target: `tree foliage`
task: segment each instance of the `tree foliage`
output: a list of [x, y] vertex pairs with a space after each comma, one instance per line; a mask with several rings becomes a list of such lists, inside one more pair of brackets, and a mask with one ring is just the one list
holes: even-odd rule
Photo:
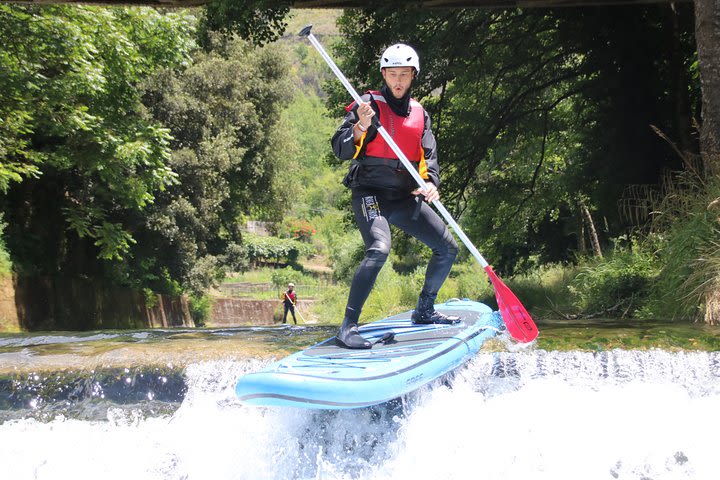
[[246, 234], [244, 246], [247, 252], [247, 256], [250, 261], [255, 262], [261, 261], [268, 262], [279, 262], [284, 259], [291, 264], [295, 265], [300, 256], [304, 256], [313, 253], [314, 250], [311, 244], [295, 239], [283, 239], [275, 237]]
[[296, 149], [293, 153], [296, 163], [292, 171], [287, 174], [291, 182], [289, 186], [293, 193], [291, 207], [287, 213], [304, 219], [324, 215], [336, 205], [338, 200], [345, 192], [345, 187], [340, 183], [344, 173], [344, 169], [328, 166], [327, 159], [331, 152], [328, 147], [330, 138], [337, 127], [335, 118], [328, 118], [318, 80], [329, 77], [328, 70], [321, 58], [304, 43], [299, 43], [293, 39], [292, 43], [283, 39], [280, 46], [292, 52], [294, 61], [292, 67], [292, 83], [294, 87], [294, 97], [283, 113], [295, 138], [298, 139]]
[[270, 219], [280, 219], [286, 196], [283, 180], [292, 141], [280, 114], [291, 95], [287, 80], [288, 60], [281, 50], [272, 46], [259, 50], [234, 36], [209, 34], [205, 51], [196, 47], [197, 20], [186, 12], [163, 12], [139, 8], [27, 7], [0, 5], [0, 41], [7, 46], [0, 54], [0, 105], [3, 121], [0, 125], [0, 186], [8, 191], [1, 201], [8, 225], [6, 233], [8, 246], [18, 266], [32, 272], [109, 278], [117, 283], [171, 293], [200, 292], [219, 277], [225, 264], [238, 268], [246, 262], [238, 223], [246, 215]]
[[[178, 177], [178, 184], [167, 189], [149, 209], [142, 231], [143, 245], [152, 246], [152, 251], [141, 254], [156, 259], [155, 276], [160, 266], [168, 269], [171, 276], [184, 284], [201, 269], [218, 271], [222, 265], [235, 263], [228, 258], [228, 247], [243, 243], [239, 222], [246, 215], [277, 220], [287, 199], [287, 190], [282, 187], [290, 159], [286, 155], [286, 146], [292, 143], [279, 116], [290, 96], [287, 80], [287, 57], [274, 45], [257, 50], [241, 39], [216, 36], [211, 52], [196, 52], [189, 68], [177, 71], [163, 70], [144, 81], [144, 99], [153, 117], [169, 127], [173, 138], [170, 165]], [[208, 282], [193, 282], [192, 288], [197, 291], [207, 286]], [[135, 276], [148, 274], [136, 265]]]
[[[44, 270], [72, 262], [71, 257], [83, 250], [97, 248], [103, 259], [118, 259], [127, 253], [135, 241], [130, 226], [122, 218], [142, 211], [155, 199], [155, 193], [176, 182], [176, 176], [166, 164], [170, 154], [168, 130], [143, 114], [136, 84], [159, 68], [184, 63], [192, 46], [192, 18], [183, 13], [162, 14], [150, 9], [102, 9], [86, 7], [24, 7], [0, 5], [0, 41], [4, 46], [0, 58], [0, 115], [4, 120], [0, 129], [1, 160], [0, 183], [8, 192], [4, 206], [8, 223], [9, 247], [21, 257], [30, 258]], [[19, 181], [24, 176], [29, 178], [21, 183], [8, 183]]]
[[211, 32], [221, 32], [225, 34], [236, 34], [254, 45], [261, 46], [277, 39], [283, 32], [286, 26], [285, 19], [289, 11], [291, 1], [255, 0], [214, 0], [206, 5], [200, 28], [200, 37], [209, 42]]
[[[676, 163], [676, 157], [650, 128], [652, 122], [675, 139], [689, 130], [696, 87], [688, 75], [692, 58], [691, 9], [680, 7], [675, 14], [667, 5], [624, 9], [496, 10], [427, 10], [391, 7], [347, 12], [339, 21], [344, 37], [336, 49], [343, 70], [358, 89], [375, 88], [382, 84], [376, 61], [383, 49], [396, 41], [414, 45], [421, 56], [421, 72], [412, 92], [432, 114], [439, 147], [445, 203], [461, 216], [469, 234], [498, 266], [506, 272], [534, 261], [567, 260], [578, 246], [580, 233], [578, 205], [585, 202], [608, 226], [607, 236], [617, 235], [624, 227], [617, 214], [617, 203], [626, 185], [658, 181], [661, 170]], [[349, 101], [338, 84], [332, 83], [329, 105], [337, 111]], [[675, 56], [666, 55], [667, 48], [674, 48]], [[663, 108], [667, 104], [677, 105], [677, 109]]]

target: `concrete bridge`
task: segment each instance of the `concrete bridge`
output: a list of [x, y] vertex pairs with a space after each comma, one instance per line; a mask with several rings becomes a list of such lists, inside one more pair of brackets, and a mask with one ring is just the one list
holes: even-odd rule
[[[678, 3], [677, 1], [665, 0], [399, 0], [391, 2], [396, 6], [409, 5], [415, 5], [421, 8], [459, 8], [463, 7], [496, 8], [518, 7], [525, 8], [571, 6], [622, 5], [631, 5], [661, 3]], [[187, 7], [200, 6], [208, 3], [212, 0], [81, 0], [21, 0], [1, 3], [50, 4], [69, 4], [73, 3], [91, 5], [142, 5], [160, 7]], [[372, 7], [367, 0], [287, 0], [279, 3], [285, 3], [294, 8], [317, 8], [338, 9]]]

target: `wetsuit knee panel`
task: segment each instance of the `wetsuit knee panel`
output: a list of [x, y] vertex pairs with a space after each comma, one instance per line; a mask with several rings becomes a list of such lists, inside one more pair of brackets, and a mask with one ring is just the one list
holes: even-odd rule
[[369, 266], [377, 266], [381, 267], [386, 261], [389, 255], [389, 246], [382, 244], [378, 245], [374, 245], [365, 251], [365, 256], [364, 263]]

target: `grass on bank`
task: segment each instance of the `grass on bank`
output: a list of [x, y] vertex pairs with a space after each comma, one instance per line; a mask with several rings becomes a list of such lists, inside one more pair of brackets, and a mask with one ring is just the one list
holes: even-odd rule
[[615, 349], [633, 350], [638, 349], [660, 349], [668, 351], [693, 350], [712, 351], [720, 351], [720, 328], [698, 323], [645, 320], [626, 320], [618, 321], [611, 319], [595, 320], [564, 321], [545, 320], [539, 323], [540, 334], [537, 340], [536, 348], [548, 351], [567, 351], [576, 350], [597, 352]]
[[[619, 310], [618, 303], [629, 316], [627, 298], [635, 299], [635, 292], [631, 289], [647, 284], [656, 271], [643, 264], [639, 268], [635, 263], [640, 261], [631, 256], [618, 255], [617, 259], [585, 260], [576, 265], [553, 264], [544, 266], [531, 272], [503, 280], [536, 319], [561, 318], [573, 318], [585, 316], [611, 316]], [[240, 295], [260, 299], [276, 299], [290, 280], [297, 285], [298, 295], [303, 298], [312, 297], [316, 300], [309, 313], [322, 324], [336, 324], [341, 322], [349, 290], [347, 282], [327, 283], [310, 274], [289, 268], [279, 269], [265, 267], [227, 278], [226, 283], [243, 282], [267, 285], [266, 290], [250, 292]], [[393, 268], [393, 255], [381, 271], [361, 315], [361, 322], [369, 322], [414, 308], [424, 280], [424, 265], [407, 274], [397, 273]], [[485, 303], [497, 309], [493, 288], [484, 270], [474, 262], [453, 265], [450, 275], [439, 292], [437, 303], [453, 298], [467, 298]]]
[[[567, 285], [577, 270], [571, 266], [551, 265], [530, 274], [516, 277], [506, 282], [514, 292], [536, 317], [559, 317], [557, 311], [567, 311], [571, 308]], [[392, 256], [381, 271], [374, 287], [364, 306], [360, 319], [364, 323], [376, 320], [414, 308], [424, 281], [424, 266], [418, 268], [409, 274], [399, 274], [393, 268]], [[496, 309], [494, 291], [484, 270], [474, 263], [456, 264], [440, 291], [437, 299], [438, 303], [454, 298], [467, 298], [485, 303]], [[344, 283], [325, 285], [311, 312], [323, 324], [339, 324], [342, 320], [350, 286]]]
[[[313, 274], [294, 269], [292, 267], [276, 268], [267, 266], [241, 273], [236, 273], [226, 278], [221, 287], [221, 291], [230, 293], [234, 296], [251, 298], [259, 300], [276, 300], [286, 289], [288, 283], [294, 283], [299, 296], [303, 298], [317, 298], [321, 296], [328, 283], [328, 281]], [[233, 284], [246, 284], [243, 288], [234, 288]]]
[[[567, 319], [573, 311], [581, 317], [580, 305], [584, 301], [572, 293], [572, 288], [584, 288], [589, 285], [613, 299], [623, 288], [613, 290], [610, 285], [623, 286], [636, 279], [636, 270], [626, 255], [616, 259], [606, 258], [603, 262], [617, 265], [619, 272], [609, 274], [607, 268], [597, 268], [600, 259], [585, 259], [578, 265], [548, 265], [529, 274], [503, 279], [529, 310], [539, 325], [541, 333], [534, 348], [548, 351], [561, 350], [601, 351], [615, 349], [638, 349], [659, 348], [670, 351], [689, 350], [720, 351], [720, 328], [702, 324], [664, 320], [604, 318]], [[388, 262], [381, 272], [361, 316], [361, 323], [366, 323], [414, 308], [423, 278], [423, 270], [419, 269], [408, 275], [401, 275], [393, 270], [392, 263]], [[465, 297], [484, 302], [495, 308], [494, 293], [483, 270], [475, 264], [455, 265], [437, 300], [442, 301], [455, 297]], [[341, 322], [348, 291], [347, 284], [337, 283], [326, 287], [311, 309], [302, 312], [305, 317], [314, 319], [323, 325], [337, 325]], [[238, 277], [258, 281], [269, 280], [273, 272], [271, 268]], [[490, 342], [486, 348], [505, 349], [503, 345]], [[592, 281], [587, 276], [592, 276], [596, 279]]]
[[8, 276], [12, 273], [12, 269], [13, 265], [8, 251], [7, 250], [4, 240], [2, 236], [7, 225], [2, 214], [0, 214], [0, 277]]

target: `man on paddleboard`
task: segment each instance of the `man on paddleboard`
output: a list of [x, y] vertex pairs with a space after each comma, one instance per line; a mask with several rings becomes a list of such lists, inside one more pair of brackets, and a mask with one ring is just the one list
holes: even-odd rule
[[[458, 322], [458, 317], [444, 315], [433, 308], [439, 290], [449, 273], [458, 251], [456, 242], [443, 221], [428, 204], [439, 198], [439, 170], [435, 140], [429, 115], [417, 101], [410, 96], [411, 86], [420, 69], [418, 55], [412, 47], [402, 44], [395, 44], [388, 48], [380, 58], [380, 68], [385, 82], [380, 91], [368, 91], [361, 97], [362, 103], [354, 102], [346, 107], [347, 115], [331, 140], [333, 151], [339, 159], [352, 161], [343, 183], [352, 190], [352, 205], [356, 221], [365, 245], [365, 256], [354, 274], [343, 322], [336, 339], [340, 344], [353, 349], [368, 349], [373, 345], [358, 334], [358, 319], [363, 306], [390, 251], [391, 242], [390, 223], [421, 241], [431, 249], [433, 253], [426, 271], [425, 281], [412, 317], [413, 323], [421, 324]], [[378, 133], [372, 118], [377, 118], [426, 182], [426, 191], [420, 190], [389, 145]]]

